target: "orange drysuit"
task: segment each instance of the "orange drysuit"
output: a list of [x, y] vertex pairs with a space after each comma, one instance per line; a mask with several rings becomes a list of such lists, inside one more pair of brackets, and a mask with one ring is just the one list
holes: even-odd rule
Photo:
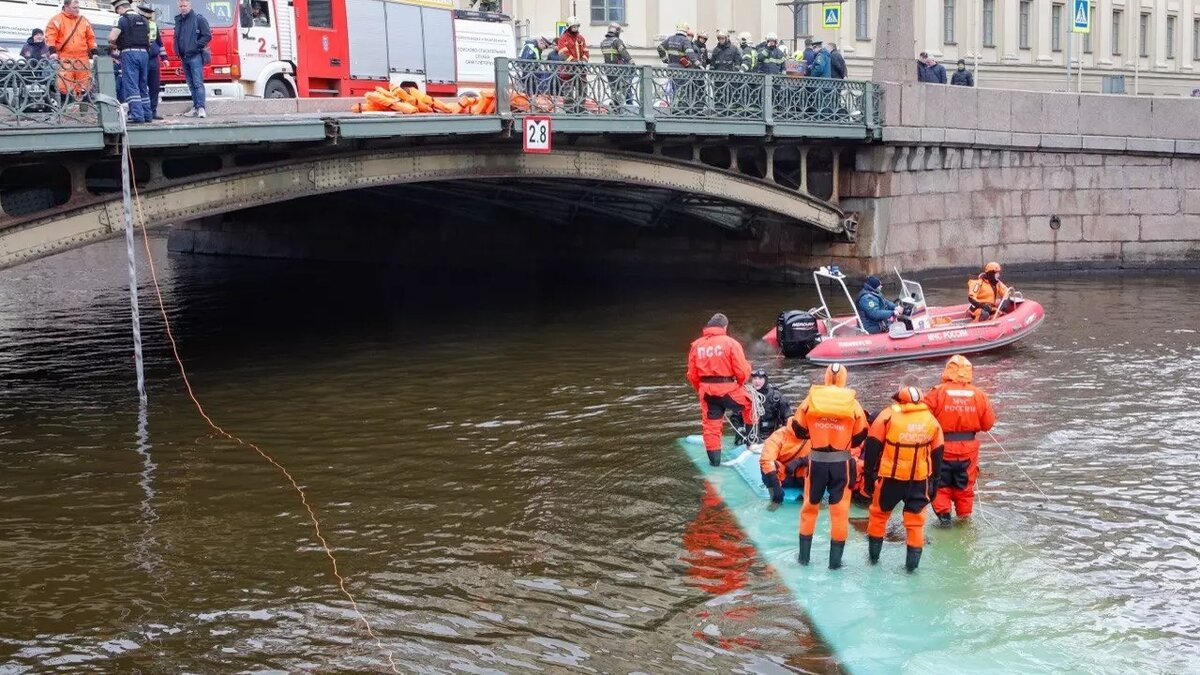
[[806, 440], [798, 438], [789, 425], [780, 428], [773, 432], [764, 443], [760, 456], [760, 467], [764, 484], [770, 489], [773, 503], [783, 503], [783, 488], [794, 485], [803, 485], [804, 469], [807, 464], [810, 445]]
[[942, 374], [942, 383], [927, 393], [923, 400], [937, 419], [944, 433], [945, 451], [933, 506], [935, 512], [943, 523], [949, 522], [952, 505], [959, 518], [969, 517], [973, 510], [974, 492], [977, 479], [980, 442], [976, 437], [977, 433], [990, 430], [995, 422], [995, 414], [987, 394], [972, 385], [973, 367], [969, 360], [959, 354], [949, 360]]
[[[1010, 288], [997, 278], [989, 278], [989, 272], [985, 272], [975, 277], [970, 279], [968, 283], [968, 298], [973, 316], [978, 321], [984, 321], [998, 316], [1003, 312], [1009, 311], [1010, 306], [1001, 306], [1007, 299], [1010, 293]], [[995, 274], [999, 274], [998, 270]]]
[[917, 387], [905, 386], [894, 397], [897, 403], [882, 410], [871, 426], [864, 450], [868, 484], [872, 494], [868, 523], [869, 555], [873, 564], [878, 561], [888, 520], [893, 509], [902, 502], [908, 550], [906, 568], [910, 571], [917, 569], [924, 543], [924, 511], [931, 501], [932, 483], [939, 474], [944, 448], [943, 433], [936, 419], [922, 400]]
[[800, 564], [808, 564], [813, 535], [821, 502], [828, 492], [831, 526], [830, 569], [838, 569], [848, 534], [851, 497], [857, 471], [857, 464], [851, 450], [865, 440], [868, 430], [866, 414], [858, 403], [854, 390], [835, 384], [813, 386], [791, 420], [790, 426], [796, 437], [809, 440], [811, 447], [805, 481], [805, 498], [801, 509], [799, 529]]
[[88, 19], [81, 14], [73, 16], [61, 11], [51, 19], [45, 30], [46, 44], [53, 48], [60, 59], [61, 67], [58, 77], [58, 88], [60, 92], [77, 98], [90, 91], [91, 85], [91, 65], [90, 58], [97, 46], [94, 30]]
[[739, 342], [726, 334], [726, 328], [721, 326], [708, 326], [703, 329], [702, 336], [692, 343], [689, 352], [687, 374], [688, 380], [697, 391], [701, 408], [704, 445], [709, 454], [710, 463], [717, 466], [720, 462], [721, 436], [726, 410], [740, 413], [745, 426], [753, 424], [753, 406], [744, 387], [752, 369]]

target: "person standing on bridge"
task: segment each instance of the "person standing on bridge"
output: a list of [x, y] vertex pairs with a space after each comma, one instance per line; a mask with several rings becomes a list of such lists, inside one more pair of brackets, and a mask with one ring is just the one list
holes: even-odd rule
[[148, 79], [148, 52], [150, 41], [149, 23], [144, 16], [132, 8], [130, 0], [114, 0], [113, 9], [122, 15], [108, 36], [109, 47], [115, 46], [119, 53], [121, 72], [121, 98], [128, 108], [127, 120], [131, 123], [138, 124], [152, 121], [153, 116], [149, 108]]
[[[605, 63], [618, 66], [631, 65], [633, 61], [625, 43], [620, 36], [623, 27], [618, 23], [614, 22], [609, 25], [605, 38], [601, 43], [601, 48]], [[633, 73], [627, 72], [623, 69], [616, 69], [607, 76], [609, 84], [612, 103], [616, 108], [622, 108], [633, 103], [632, 89]]]
[[856, 392], [846, 386], [849, 373], [843, 365], [834, 363], [826, 368], [823, 385], [813, 385], [791, 420], [790, 427], [796, 437], [810, 442], [804, 500], [801, 510], [799, 529], [799, 563], [809, 565], [813, 535], [821, 503], [828, 493], [831, 528], [829, 568], [839, 570], [849, 529], [849, 518], [852, 490], [856, 481], [857, 465], [851, 450], [865, 441], [868, 431], [867, 416], [856, 398]]
[[144, 1], [139, 3], [138, 10], [148, 21], [150, 34], [150, 46], [148, 50], [149, 64], [147, 83], [149, 97], [148, 104], [152, 121], [164, 119], [157, 113], [161, 90], [161, 68], [167, 65], [164, 42], [155, 20], [155, 10], [153, 6]]
[[922, 399], [921, 392], [916, 386], [900, 386], [894, 397], [895, 404], [882, 410], [871, 425], [864, 448], [865, 490], [873, 497], [869, 508], [868, 535], [868, 551], [871, 564], [878, 564], [888, 520], [894, 508], [903, 502], [903, 518], [907, 540], [906, 569], [912, 573], [919, 566], [924, 544], [925, 509], [930, 504], [935, 482], [940, 474], [944, 445], [943, 432], [937, 420]]
[[[557, 51], [564, 61], [571, 63], [587, 64], [590, 54], [585, 37], [580, 32], [580, 23], [577, 17], [572, 16], [567, 19], [568, 27], [557, 40]], [[582, 66], [566, 68], [560, 72], [560, 79], [563, 80], [562, 92], [565, 104], [566, 112], [576, 114], [584, 112], [584, 98], [587, 74]]]
[[973, 510], [974, 494], [978, 473], [980, 442], [976, 437], [977, 433], [989, 431], [995, 423], [995, 413], [987, 394], [972, 384], [973, 367], [970, 361], [962, 355], [955, 355], [948, 362], [942, 374], [942, 382], [926, 394], [923, 400], [937, 419], [944, 433], [945, 451], [940, 473], [935, 479], [937, 488], [933, 503], [933, 509], [943, 527], [951, 525], [951, 508], [959, 519], [969, 518]]
[[738, 48], [742, 55], [742, 61], [740, 70], [743, 72], [756, 72], [757, 66], [757, 49], [751, 44], [752, 36], [749, 32], [743, 32], [739, 34], [739, 41]]
[[712, 71], [729, 72], [736, 72], [741, 69], [742, 55], [740, 49], [730, 41], [730, 35], [724, 31], [717, 31], [717, 44], [711, 53], [710, 62]]
[[90, 57], [97, 53], [97, 44], [93, 28], [89, 20], [80, 13], [79, 4], [80, 0], [64, 0], [61, 12], [54, 16], [47, 25], [45, 35], [47, 44], [60, 61], [60, 65], [57, 83], [60, 94], [67, 100], [78, 100], [89, 95], [92, 86]]
[[756, 63], [756, 71], [763, 74], [775, 75], [783, 73], [786, 54], [778, 47], [778, 36], [772, 32], [766, 34], [764, 43], [757, 48]]
[[212, 38], [211, 28], [206, 18], [192, 10], [191, 0], [178, 0], [180, 14], [175, 17], [174, 50], [181, 62], [185, 77], [192, 99], [192, 109], [182, 115], [189, 117], [206, 118], [206, 97], [204, 83], [204, 67], [207, 60], [208, 45]]
[[724, 314], [718, 313], [711, 317], [699, 338], [692, 342], [688, 356], [687, 379], [697, 392], [701, 409], [703, 441], [711, 465], [719, 466], [721, 462], [722, 433], [726, 411], [740, 415], [743, 428], [755, 424], [752, 403], [744, 386], [751, 374], [751, 367], [739, 342], [727, 335], [728, 319]]
[[[669, 36], [658, 46], [657, 51], [662, 62], [673, 68], [686, 69], [693, 68], [698, 57], [695, 52], [694, 42], [687, 36], [690, 26], [685, 22], [681, 22], [676, 25], [676, 31], [673, 35]], [[685, 110], [691, 105], [694, 98], [692, 90], [693, 83], [691, 79], [679, 76], [671, 77], [671, 106], [673, 111], [680, 111]]]

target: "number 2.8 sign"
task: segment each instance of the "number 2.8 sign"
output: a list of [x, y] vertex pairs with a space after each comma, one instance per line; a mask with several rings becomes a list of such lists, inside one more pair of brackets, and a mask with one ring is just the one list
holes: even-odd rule
[[528, 116], [523, 119], [523, 148], [525, 153], [550, 153], [552, 148], [552, 122], [549, 116]]

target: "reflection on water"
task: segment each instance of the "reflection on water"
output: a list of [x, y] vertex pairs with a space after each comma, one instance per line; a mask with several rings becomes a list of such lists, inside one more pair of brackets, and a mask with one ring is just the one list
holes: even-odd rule
[[[825, 671], [837, 667], [777, 579], [677, 450], [674, 439], [699, 429], [694, 399], [683, 379], [684, 349], [713, 310], [730, 314], [736, 335], [749, 345], [785, 306], [809, 306], [810, 294], [793, 290], [650, 284], [592, 288], [507, 279], [436, 289], [391, 274], [325, 266], [172, 258], [161, 255], [167, 303], [199, 395], [220, 424], [275, 453], [308, 491], [361, 608], [406, 671]], [[144, 315], [150, 408], [140, 417], [134, 385], [122, 246], [108, 242], [0, 273], [0, 626], [0, 670], [381, 670], [387, 662], [353, 619], [293, 490], [257, 455], [208, 434], [178, 384], [156, 315]], [[1019, 583], [1023, 574], [1062, 574], [1062, 616], [1094, 613], [1099, 651], [1177, 670], [1200, 657], [1197, 466], [1190, 456], [1200, 402], [1200, 306], [1186, 278], [1012, 280], [1047, 307], [1049, 320], [1030, 343], [976, 360], [978, 383], [995, 393], [1005, 448], [985, 447], [980, 516], [962, 542]], [[939, 364], [899, 364], [851, 373], [868, 406], [877, 409], [899, 377], [915, 372], [930, 384]], [[815, 369], [749, 351], [797, 401]], [[995, 610], [981, 587], [966, 592], [971, 616]], [[962, 282], [927, 284], [934, 298], [962, 294]], [[1013, 461], [1042, 486], [1045, 497], [1030, 486]]]

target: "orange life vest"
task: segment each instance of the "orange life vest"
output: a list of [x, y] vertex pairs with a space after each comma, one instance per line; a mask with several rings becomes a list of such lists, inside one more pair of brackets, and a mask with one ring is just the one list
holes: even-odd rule
[[903, 480], [924, 480], [932, 474], [932, 444], [939, 430], [937, 421], [924, 403], [892, 405], [878, 473], [879, 477]]

